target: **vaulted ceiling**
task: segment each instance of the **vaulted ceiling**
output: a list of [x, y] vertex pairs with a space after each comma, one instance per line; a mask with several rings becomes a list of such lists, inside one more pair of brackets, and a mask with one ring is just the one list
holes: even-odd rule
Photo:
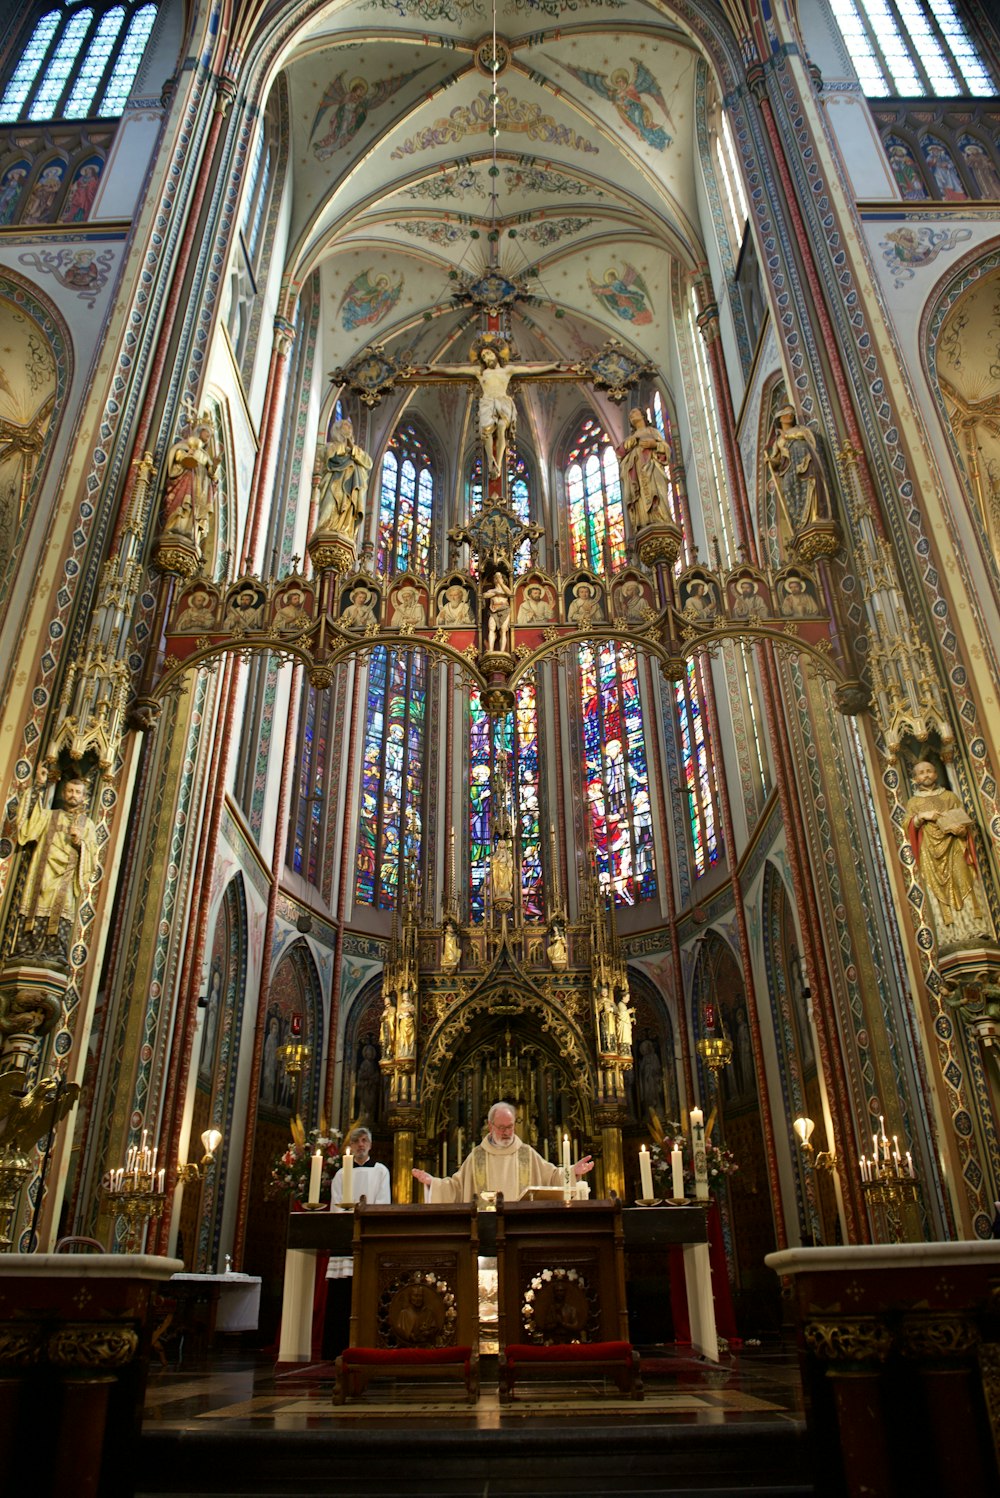
[[[510, 323], [518, 358], [575, 360], [615, 336], [661, 370], [670, 363], [670, 278], [674, 258], [689, 268], [703, 262], [696, 181], [695, 106], [699, 55], [691, 40], [652, 6], [629, 0], [499, 0], [495, 18], [483, 0], [363, 0], [328, 14], [284, 59], [292, 114], [293, 209], [289, 274], [297, 283], [318, 267], [323, 291], [324, 350], [340, 366], [376, 338], [392, 350], [413, 349], [420, 360], [465, 360], [480, 317], [456, 295], [491, 264], [525, 288]], [[567, 391], [549, 395], [547, 412], [536, 406], [531, 419], [555, 421]]]

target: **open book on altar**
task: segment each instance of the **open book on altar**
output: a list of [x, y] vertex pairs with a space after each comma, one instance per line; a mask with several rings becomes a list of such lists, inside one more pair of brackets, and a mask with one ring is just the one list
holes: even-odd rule
[[523, 1201], [562, 1200], [564, 1196], [564, 1188], [560, 1185], [548, 1186], [536, 1185], [526, 1187], [519, 1195], [518, 1200]]

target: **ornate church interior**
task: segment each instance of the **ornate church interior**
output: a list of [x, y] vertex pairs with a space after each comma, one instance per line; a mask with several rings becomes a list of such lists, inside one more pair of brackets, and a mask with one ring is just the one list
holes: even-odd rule
[[[933, 1339], [887, 1308], [890, 1285], [950, 1275], [948, 1351], [965, 1389], [927, 1428], [968, 1420], [988, 1486], [1000, 1444], [1000, 1333], [982, 1316], [1000, 1208], [1000, 31], [980, 0], [260, 0], [49, 0], [12, 10], [0, 28], [0, 773], [0, 1299], [75, 1248], [81, 1266], [166, 1263], [197, 1280], [242, 1273], [259, 1285], [254, 1345], [287, 1362], [300, 1268], [352, 1128], [366, 1129], [397, 1204], [424, 1205], [418, 1172], [449, 1179], [488, 1131], [491, 1104], [510, 1104], [519, 1141], [566, 1173], [590, 1158], [589, 1204], [622, 1202], [630, 1342], [680, 1343], [677, 1296], [638, 1254], [633, 1203], [687, 1202], [713, 1263], [709, 1299], [723, 1352], [788, 1343], [831, 1372], [919, 1359]], [[807, 1320], [817, 1268], [871, 1278], [852, 1322]], [[882, 1477], [843, 1462], [843, 1492], [894, 1493], [890, 1448]], [[3, 1299], [0, 1364], [28, 1366]]]

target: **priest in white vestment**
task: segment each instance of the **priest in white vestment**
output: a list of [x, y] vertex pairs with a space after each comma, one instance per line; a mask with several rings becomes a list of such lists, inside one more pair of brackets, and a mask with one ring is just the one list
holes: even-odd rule
[[[531, 1147], [520, 1140], [516, 1133], [515, 1109], [506, 1103], [497, 1101], [489, 1111], [487, 1137], [474, 1148], [456, 1173], [446, 1178], [437, 1178], [420, 1169], [413, 1169], [413, 1177], [429, 1189], [429, 1201], [433, 1203], [469, 1202], [475, 1199], [484, 1191], [501, 1192], [506, 1201], [515, 1201], [530, 1186], [557, 1186], [562, 1184], [562, 1169], [548, 1162]], [[578, 1178], [592, 1170], [594, 1162], [588, 1154], [573, 1165], [574, 1176]]]

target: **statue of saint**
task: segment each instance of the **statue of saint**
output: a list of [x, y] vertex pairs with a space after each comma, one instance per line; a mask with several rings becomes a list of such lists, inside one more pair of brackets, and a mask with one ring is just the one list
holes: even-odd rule
[[[86, 813], [87, 785], [82, 779], [71, 779], [62, 784], [62, 809], [50, 809], [41, 805], [34, 790], [29, 790], [22, 798], [17, 827], [18, 844], [36, 843], [21, 896], [14, 955], [52, 956], [66, 962], [81, 900], [94, 876], [98, 862], [95, 825]], [[36, 784], [39, 791], [48, 782], [45, 767], [38, 770]]]
[[509, 646], [509, 634], [511, 603], [511, 591], [510, 586], [503, 572], [498, 569], [493, 577], [491, 586], [483, 591], [483, 600], [489, 600], [487, 618], [487, 651], [507, 652]]
[[568, 963], [568, 950], [565, 931], [560, 922], [555, 921], [551, 927], [550, 938], [546, 950], [546, 954], [553, 969], [559, 971], [564, 970]]
[[633, 1023], [634, 1015], [628, 1004], [627, 999], [623, 996], [618, 1002], [616, 1009], [616, 1020], [615, 1024], [618, 1053], [630, 1055], [632, 1050]]
[[598, 1014], [599, 1038], [602, 1052], [609, 1054], [615, 1050], [616, 1030], [616, 1021], [614, 1005], [609, 988], [605, 983], [601, 985]]
[[944, 949], [954, 949], [995, 940], [979, 875], [972, 835], [974, 824], [956, 793], [938, 784], [938, 769], [928, 761], [919, 761], [913, 768], [912, 779], [916, 789], [905, 807], [907, 833], [921, 882], [930, 906], [939, 945]]
[[393, 996], [390, 991], [385, 996], [380, 1025], [380, 1036], [382, 1060], [393, 1060], [395, 1055], [395, 1045], [397, 1014]]
[[816, 436], [812, 430], [799, 423], [794, 407], [786, 405], [776, 413], [777, 426], [771, 446], [767, 450], [767, 462], [783, 500], [793, 533], [820, 520], [829, 519], [832, 512]]
[[496, 841], [491, 857], [491, 890], [494, 903], [511, 903], [513, 896], [513, 850], [510, 838], [500, 838]]
[[454, 923], [450, 920], [446, 920], [444, 927], [444, 932], [441, 965], [445, 971], [454, 971], [459, 965], [461, 958], [461, 948], [459, 936]]
[[372, 457], [354, 441], [353, 425], [348, 418], [334, 424], [316, 475], [317, 507], [315, 534], [336, 533], [347, 536], [353, 543], [364, 518], [366, 498], [373, 462]]
[[415, 1020], [413, 1008], [408, 991], [404, 990], [400, 997], [396, 1023], [396, 1059], [409, 1059], [415, 1055]]
[[629, 414], [630, 432], [617, 451], [622, 492], [634, 533], [652, 524], [673, 524], [673, 517], [670, 506], [670, 483], [666, 466], [671, 456], [670, 445], [657, 429], [650, 426], [641, 410], [634, 407]]
[[220, 456], [215, 449], [213, 429], [209, 423], [200, 421], [186, 425], [183, 437], [170, 448], [167, 463], [167, 481], [164, 502], [164, 519], [159, 538], [188, 541], [200, 560], [204, 560], [203, 543], [210, 530], [215, 512]]

